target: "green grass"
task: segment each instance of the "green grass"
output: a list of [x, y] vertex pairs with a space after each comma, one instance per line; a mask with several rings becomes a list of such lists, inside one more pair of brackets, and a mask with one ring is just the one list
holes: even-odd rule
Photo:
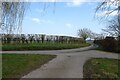
[[120, 69], [118, 69], [120, 66], [117, 64], [120, 63], [120, 60], [113, 59], [99, 58], [95, 58], [88, 60], [84, 65], [84, 69], [83, 67], [84, 71], [83, 69], [84, 78], [99, 78], [99, 80], [102, 80], [102, 78], [107, 78], [109, 80], [118, 80], [119, 77], [120, 79], [119, 71], [120, 73]]
[[55, 50], [68, 49], [77, 48], [89, 46], [91, 44], [86, 43], [76, 44], [70, 44], [56, 43], [38, 43], [40, 44], [36, 43], [32, 43], [34, 44], [10, 44], [2, 45], [2, 49], [3, 51], [14, 50]]
[[36, 54], [8, 54], [4, 53], [6, 54], [2, 54], [2, 77], [5, 78], [19, 78], [24, 75], [35, 69], [40, 67], [42, 65], [52, 59], [56, 57], [55, 55], [50, 55]]
[[96, 50], [101, 51], [107, 52], [111, 53], [120, 54], [120, 52], [116, 51], [109, 51], [105, 50], [101, 47], [100, 46], [96, 48]]

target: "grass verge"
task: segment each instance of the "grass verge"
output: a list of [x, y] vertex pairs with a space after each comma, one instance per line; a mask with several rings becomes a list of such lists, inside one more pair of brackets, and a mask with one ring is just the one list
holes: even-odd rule
[[42, 65], [47, 62], [56, 57], [55, 55], [51, 55], [37, 54], [10, 54], [4, 53], [6, 54], [2, 54], [2, 78], [19, 78], [33, 70], [40, 67]]
[[106, 52], [112, 53], [119, 54], [119, 52], [113, 51], [109, 51], [105, 50], [101, 47], [97, 47], [96, 50]]
[[26, 50], [57, 50], [66, 49], [79, 48], [88, 46], [91, 45], [87, 43], [75, 44], [69, 44], [55, 43], [42, 43], [36, 44], [38, 43], [35, 43], [31, 44], [21, 44], [17, 45], [19, 44], [13, 44], [15, 45], [11, 44], [2, 45], [2, 50], [5, 51], [10, 51], [15, 50], [13, 51], [18, 50], [20, 51], [23, 50], [21, 51]]
[[[95, 58], [88, 60], [84, 65], [83, 70], [83, 74], [84, 78], [92, 78], [92, 80], [103, 80], [101, 79], [106, 78], [108, 80], [119, 80], [120, 76], [119, 74], [120, 70], [120, 69], [118, 69], [120, 66], [119, 67], [120, 60], [113, 59], [101, 58]], [[99, 79], [96, 79], [97, 78]]]

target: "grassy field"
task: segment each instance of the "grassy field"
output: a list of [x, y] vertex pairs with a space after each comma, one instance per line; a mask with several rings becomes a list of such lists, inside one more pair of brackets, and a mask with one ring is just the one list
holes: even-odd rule
[[2, 77], [5, 78], [19, 78], [24, 75], [35, 69], [39, 67], [50, 60], [56, 57], [55, 55], [50, 55], [36, 54], [2, 54]]
[[[102, 78], [106, 78], [108, 80], [118, 80], [119, 77], [120, 79], [119, 71], [120, 73], [120, 69], [118, 69], [120, 66], [118, 65], [120, 62], [120, 60], [111, 59], [101, 58], [93, 58], [95, 59], [91, 59], [87, 61], [84, 65], [84, 71], [83, 69], [84, 77], [85, 78], [94, 78], [92, 79], [94, 80], [94, 79], [97, 80], [102, 80]], [[100, 78], [98, 79], [95, 78]]]
[[36, 43], [32, 43], [34, 44], [10, 44], [2, 45], [2, 49], [3, 51], [7, 51], [10, 50], [8, 51], [13, 50], [56, 50], [67, 49], [78, 48], [83, 47], [91, 45], [87, 43], [75, 44], [70, 44], [56, 43], [38, 43], [40, 44]]

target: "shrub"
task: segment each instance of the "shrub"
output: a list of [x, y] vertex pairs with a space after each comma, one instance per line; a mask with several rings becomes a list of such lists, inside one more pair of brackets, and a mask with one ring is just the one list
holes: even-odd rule
[[116, 42], [114, 38], [110, 37], [105, 37], [107, 38], [103, 39], [101, 45], [102, 45], [104, 50], [109, 51], [114, 51], [115, 49], [115, 42]]
[[120, 53], [120, 36], [116, 42], [116, 52]]
[[118, 40], [117, 40], [113, 37], [106, 37], [105, 39], [99, 40], [95, 40], [94, 43], [98, 45], [100, 49], [107, 51], [114, 52], [120, 52], [120, 39]]

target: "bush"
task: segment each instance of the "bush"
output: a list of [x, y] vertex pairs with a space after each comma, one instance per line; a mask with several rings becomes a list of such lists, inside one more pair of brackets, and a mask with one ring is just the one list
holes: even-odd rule
[[116, 52], [120, 53], [120, 36], [118, 40], [116, 43]]
[[103, 49], [106, 51], [114, 51], [115, 49], [115, 42], [116, 42], [114, 38], [106, 37], [102, 42]]
[[120, 52], [120, 40], [117, 40], [113, 37], [106, 37], [105, 39], [99, 40], [95, 40], [94, 43], [98, 45], [100, 49], [107, 51], [114, 52]]

